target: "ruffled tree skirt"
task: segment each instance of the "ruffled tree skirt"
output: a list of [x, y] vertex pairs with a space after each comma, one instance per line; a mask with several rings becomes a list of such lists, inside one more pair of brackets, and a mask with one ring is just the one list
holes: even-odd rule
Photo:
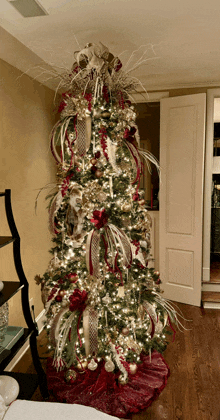
[[50, 392], [52, 392], [57, 401], [72, 404], [81, 404], [87, 406], [93, 407], [105, 413], [122, 418], [131, 418], [132, 413], [137, 413], [149, 407], [152, 403], [159, 395], [165, 386], [170, 373], [169, 368], [162, 355], [154, 350], [151, 357], [142, 354], [141, 359], [142, 363], [138, 365], [137, 371], [135, 375], [129, 374], [129, 380], [126, 385], [122, 385], [118, 382], [119, 372], [115, 374], [106, 372], [104, 366], [104, 362], [99, 363], [98, 367], [94, 372], [87, 369], [82, 373], [78, 373], [75, 381], [72, 383], [65, 381], [65, 375], [66, 371], [57, 372], [52, 365], [52, 359], [48, 359], [47, 368], [48, 387]]

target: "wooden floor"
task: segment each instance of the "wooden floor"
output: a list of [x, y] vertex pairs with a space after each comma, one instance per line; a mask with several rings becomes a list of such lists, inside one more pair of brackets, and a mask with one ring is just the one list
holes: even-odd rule
[[210, 281], [213, 282], [218, 282], [216, 283], [220, 282], [220, 261], [213, 261], [210, 266]]
[[[174, 343], [170, 343], [164, 354], [164, 357], [170, 368], [171, 372], [167, 385], [159, 397], [148, 410], [132, 417], [132, 420], [160, 420], [164, 419], [169, 420], [219, 420], [220, 406], [220, 310], [203, 309], [194, 307], [188, 305], [178, 304], [185, 318], [192, 320], [184, 324], [189, 330], [182, 332], [178, 332]], [[29, 350], [14, 369], [16, 371], [33, 373], [34, 371]], [[45, 335], [43, 332], [38, 339], [39, 352], [45, 358]], [[33, 396], [33, 400], [38, 401], [42, 401], [39, 391], [37, 390]], [[51, 395], [50, 401], [54, 401]], [[44, 364], [46, 359], [42, 359]]]

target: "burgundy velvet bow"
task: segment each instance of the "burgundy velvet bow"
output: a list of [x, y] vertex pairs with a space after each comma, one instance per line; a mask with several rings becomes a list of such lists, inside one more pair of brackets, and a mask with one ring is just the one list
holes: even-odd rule
[[86, 307], [86, 302], [88, 295], [86, 291], [80, 291], [77, 287], [69, 298], [70, 301], [69, 310], [73, 312], [74, 311], [79, 310], [77, 311], [83, 312]]
[[91, 219], [91, 222], [95, 224], [95, 226], [98, 230], [105, 225], [108, 221], [108, 217], [109, 217], [105, 210], [106, 209], [104, 209], [100, 211], [98, 210], [94, 210], [93, 213], [93, 219]]
[[136, 128], [134, 127], [129, 128], [131, 129], [126, 128], [124, 134], [124, 136], [123, 136], [127, 141], [132, 142], [136, 139], [133, 137], [136, 131]]

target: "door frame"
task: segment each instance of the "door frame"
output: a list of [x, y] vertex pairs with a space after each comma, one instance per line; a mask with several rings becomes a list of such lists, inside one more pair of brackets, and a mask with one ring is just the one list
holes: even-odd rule
[[213, 148], [214, 126], [214, 98], [220, 98], [220, 88], [216, 88], [214, 89], [207, 89], [207, 97], [206, 130], [205, 160], [204, 165], [204, 192], [203, 215], [203, 253], [202, 282], [210, 282], [210, 252], [211, 230], [211, 204], [212, 182], [213, 155]]

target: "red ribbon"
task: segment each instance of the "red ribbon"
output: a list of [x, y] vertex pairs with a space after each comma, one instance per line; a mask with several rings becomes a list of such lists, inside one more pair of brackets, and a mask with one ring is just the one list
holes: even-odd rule
[[104, 258], [107, 266], [108, 266], [109, 271], [114, 274], [119, 273], [121, 281], [121, 285], [123, 286], [123, 281], [122, 274], [117, 264], [118, 255], [118, 251], [116, 254], [115, 259], [115, 269], [112, 268], [109, 263], [107, 259], [108, 245], [107, 241], [105, 239], [104, 235], [102, 235], [103, 243], [104, 241], [105, 251]]
[[70, 301], [69, 310], [73, 312], [74, 311], [78, 310], [80, 313], [78, 320], [77, 327], [77, 332], [80, 344], [81, 347], [82, 345], [81, 338], [79, 332], [79, 327], [82, 315], [86, 307], [86, 302], [88, 295], [88, 293], [84, 290], [81, 292], [77, 287], [69, 298]]
[[64, 197], [65, 196], [68, 189], [70, 180], [72, 176], [73, 175], [68, 175], [63, 181], [61, 188], [62, 197]]
[[103, 150], [103, 153], [107, 160], [109, 160], [109, 159], [108, 155], [106, 151], [107, 147], [106, 140], [107, 136], [107, 132], [105, 127], [103, 127], [99, 130], [99, 134], [101, 134], [101, 138], [100, 142]]
[[102, 227], [108, 222], [108, 218], [109, 218], [108, 214], [107, 214], [105, 209], [104, 209], [100, 211], [98, 210], [94, 210], [93, 213], [93, 219], [90, 219], [91, 222], [95, 224], [95, 226], [98, 230]]

